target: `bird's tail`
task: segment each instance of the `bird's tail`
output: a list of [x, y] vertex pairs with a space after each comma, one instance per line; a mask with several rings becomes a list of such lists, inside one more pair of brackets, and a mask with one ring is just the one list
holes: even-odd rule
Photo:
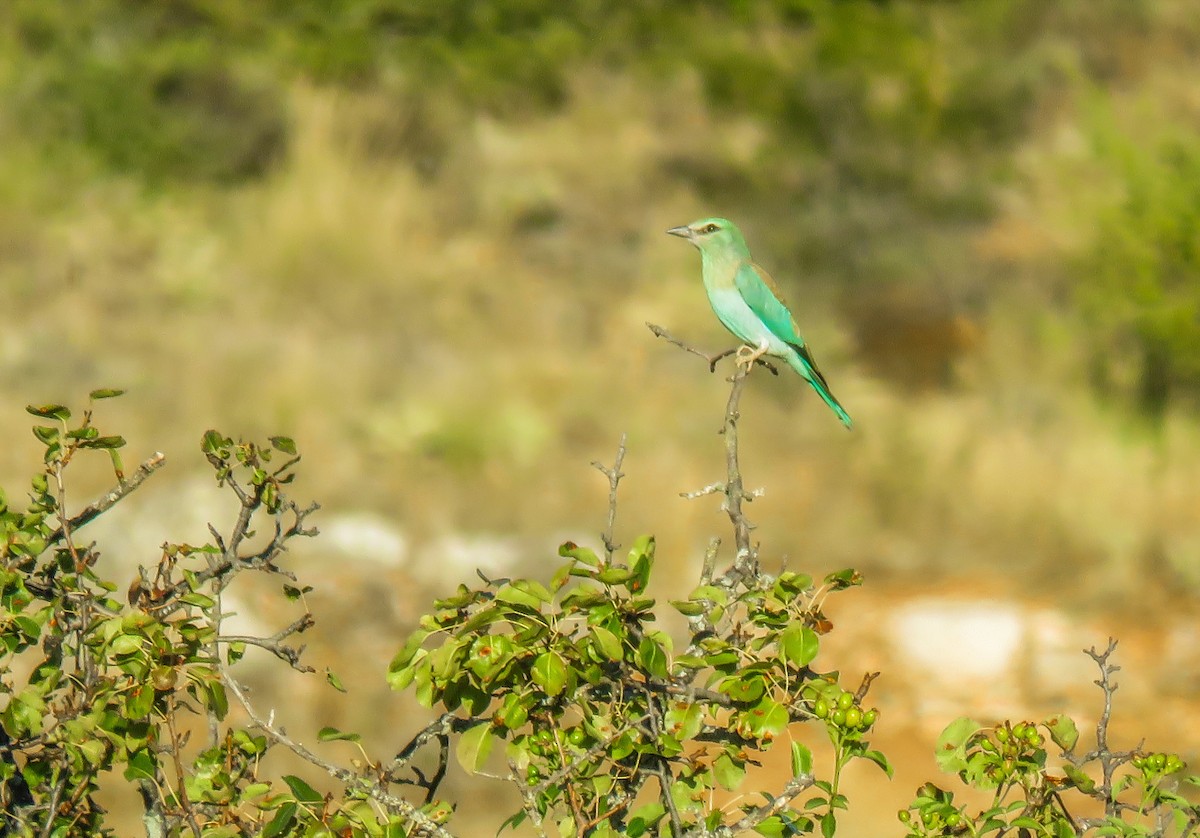
[[824, 377], [816, 365], [815, 361], [807, 347], [802, 345], [790, 344], [796, 352], [788, 355], [786, 359], [790, 366], [810, 383], [813, 388], [822, 399], [834, 412], [848, 430], [853, 428], [853, 421], [847, 412], [832, 393]]

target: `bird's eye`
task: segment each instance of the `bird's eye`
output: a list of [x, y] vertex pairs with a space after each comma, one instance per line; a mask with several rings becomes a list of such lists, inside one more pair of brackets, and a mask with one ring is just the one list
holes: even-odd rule
[[704, 234], [709, 234], [717, 232], [719, 229], [718, 225], [714, 224], [708, 224], [703, 230]]

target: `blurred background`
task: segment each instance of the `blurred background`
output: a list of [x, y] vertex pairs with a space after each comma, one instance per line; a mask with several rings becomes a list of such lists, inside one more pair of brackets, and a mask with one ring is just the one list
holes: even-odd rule
[[[678, 497], [722, 477], [723, 375], [649, 334], [648, 320], [709, 351], [733, 345], [707, 306], [695, 251], [662, 231], [707, 215], [732, 217], [784, 289], [834, 391], [858, 423], [850, 434], [795, 376], [754, 375], [743, 402], [743, 466], [747, 484], [767, 490], [749, 508], [767, 569], [782, 563], [817, 574], [854, 565], [868, 584], [831, 602], [826, 663], [845, 672], [879, 668], [880, 744], [904, 767], [895, 782], [854, 774], [879, 804], [856, 828], [872, 835], [935, 769], [931, 739], [953, 716], [1099, 711], [1083, 646], [1122, 637], [1128, 736], [1196, 752], [1172, 713], [1196, 710], [1200, 649], [1193, 604], [1200, 568], [1200, 17], [1186, 0], [876, 0], [652, 0], [631, 4], [538, 0], [8, 1], [0, 6], [0, 366], [0, 480], [13, 495], [40, 460], [24, 404], [82, 400], [96, 386], [130, 390], [98, 411], [100, 428], [129, 438], [128, 465], [161, 449], [169, 466], [94, 531], [120, 575], [155, 558], [162, 541], [204, 540], [207, 520], [231, 521], [197, 448], [203, 430], [294, 436], [305, 456], [297, 496], [319, 500], [322, 537], [295, 552], [296, 569], [316, 586], [312, 664], [336, 666], [351, 699], [313, 681], [298, 687], [263, 660], [262, 700], [287, 694], [296, 733], [332, 723], [400, 745], [423, 717], [382, 683], [387, 661], [423, 608], [474, 570], [550, 576], [559, 540], [598, 541], [608, 484], [588, 463], [612, 459], [622, 432], [629, 439], [617, 535], [658, 534], [662, 599], [689, 588], [708, 538], [727, 531], [717, 500]], [[241, 619], [276, 628], [289, 615], [270, 579], [242, 594]], [[77, 488], [79, 505], [112, 479], [98, 466]]]

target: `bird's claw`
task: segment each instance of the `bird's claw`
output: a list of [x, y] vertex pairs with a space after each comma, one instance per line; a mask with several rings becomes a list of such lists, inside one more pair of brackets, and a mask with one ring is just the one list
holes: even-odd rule
[[766, 352], [768, 347], [764, 345], [756, 347], [744, 344], [737, 349], [736, 354], [735, 362], [738, 366], [745, 365], [747, 374], [755, 363], [759, 361]]

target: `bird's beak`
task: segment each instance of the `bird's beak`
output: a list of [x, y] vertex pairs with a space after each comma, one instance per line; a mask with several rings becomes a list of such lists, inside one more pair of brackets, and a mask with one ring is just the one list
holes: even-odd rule
[[694, 233], [690, 227], [686, 225], [671, 228], [665, 231], [666, 233], [688, 239], [690, 240], [694, 238]]

